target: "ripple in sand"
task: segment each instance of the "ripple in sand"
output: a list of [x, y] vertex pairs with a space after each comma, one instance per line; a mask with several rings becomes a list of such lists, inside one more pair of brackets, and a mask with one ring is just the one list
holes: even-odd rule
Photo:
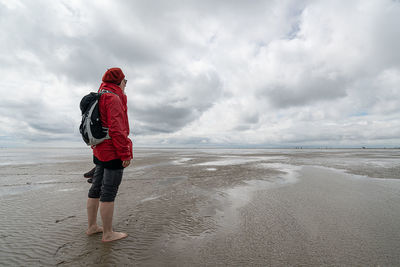
[[60, 192], [64, 192], [77, 191], [81, 191], [79, 189], [75, 188], [67, 188], [65, 189], [60, 189], [56, 191]]
[[141, 203], [148, 201], [155, 200], [161, 197], [159, 196], [155, 196], [153, 197], [149, 197], [141, 200], [140, 202], [143, 202]]
[[298, 171], [303, 167], [288, 164], [278, 163], [260, 163], [256, 165], [256, 166], [260, 168], [273, 169], [278, 170], [285, 173], [285, 174], [279, 176], [276, 178], [281, 178], [280, 183], [292, 183], [296, 182], [299, 175]]
[[6, 196], [13, 195], [17, 195], [28, 191], [40, 189], [47, 187], [51, 186], [50, 185], [44, 184], [45, 185], [35, 184], [26, 184], [24, 185], [20, 185], [0, 187], [0, 196]]
[[164, 185], [170, 185], [174, 184], [175, 185], [188, 179], [188, 177], [186, 176], [178, 176], [176, 177], [167, 177], [160, 181], [159, 184]]

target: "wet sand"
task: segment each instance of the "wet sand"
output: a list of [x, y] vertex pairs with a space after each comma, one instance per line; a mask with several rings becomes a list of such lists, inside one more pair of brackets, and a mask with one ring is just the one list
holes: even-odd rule
[[116, 202], [114, 229], [130, 234], [126, 239], [106, 244], [101, 243], [101, 235], [86, 237], [86, 198], [89, 185], [81, 175], [91, 168], [90, 155], [86, 157], [80, 155], [76, 162], [64, 162], [35, 165], [9, 165], [0, 167], [0, 198], [2, 205], [0, 212], [0, 266], [122, 266], [126, 265], [159, 266], [207, 266], [230, 265], [238, 266], [337, 265], [372, 265], [391, 266], [400, 264], [400, 150], [231, 150], [143, 150], [137, 149], [134, 164], [126, 170]]

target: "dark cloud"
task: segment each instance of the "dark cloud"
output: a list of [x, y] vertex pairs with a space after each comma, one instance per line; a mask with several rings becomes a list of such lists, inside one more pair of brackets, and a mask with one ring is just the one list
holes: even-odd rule
[[260, 114], [259, 114], [255, 112], [248, 112], [247, 110], [243, 110], [241, 115], [240, 116], [240, 121], [237, 126], [235, 126], [233, 130], [236, 131], [244, 131], [252, 129], [253, 127], [259, 123], [260, 119]]
[[151, 107], [148, 109], [143, 109], [133, 108], [133, 112], [135, 119], [143, 124], [144, 133], [148, 132], [152, 132], [169, 133], [174, 132], [180, 129], [184, 126], [198, 117], [198, 113], [190, 108], [179, 108], [168, 105], [164, 106]]
[[[195, 75], [189, 73], [181, 74], [180, 73], [169, 77], [164, 77], [162, 84], [152, 84], [153, 91], [146, 86], [143, 88], [138, 87], [139, 93], [148, 101], [136, 103], [135, 99], [130, 100], [131, 105], [130, 113], [134, 119], [139, 124], [138, 129], [140, 133], [152, 133], [156, 132], [169, 133], [177, 131], [200, 117], [206, 111], [216, 103], [222, 95], [222, 84], [217, 74], [210, 71]], [[155, 95], [158, 98], [154, 99]]]
[[8, 101], [0, 107], [0, 113], [3, 119], [10, 120], [15, 122], [13, 134], [15, 138], [19, 138], [23, 140], [32, 141], [44, 141], [65, 140], [69, 140], [71, 141], [76, 140], [78, 126], [74, 120], [66, 118], [60, 118], [56, 109], [51, 109], [42, 99], [38, 98], [36, 99], [32, 97], [28, 99], [21, 99], [17, 101]]
[[292, 86], [278, 85], [271, 88], [267, 88], [261, 91], [260, 93], [269, 100], [271, 105], [279, 108], [286, 108], [296, 106], [302, 106], [312, 104], [321, 101], [334, 101], [335, 99], [345, 97], [347, 84], [345, 80], [341, 79], [337, 79], [333, 80], [324, 78], [317, 78], [313, 79], [311, 78], [298, 83], [298, 84]]

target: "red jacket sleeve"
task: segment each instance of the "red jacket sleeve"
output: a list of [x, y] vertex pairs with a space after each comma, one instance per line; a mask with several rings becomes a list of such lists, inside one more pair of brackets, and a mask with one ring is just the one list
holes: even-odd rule
[[109, 129], [109, 135], [119, 157], [123, 161], [132, 159], [132, 142], [128, 137], [129, 133], [129, 129], [128, 120], [126, 113], [124, 110], [123, 105], [119, 97], [113, 96], [109, 96], [109, 99], [107, 99], [107, 118]]

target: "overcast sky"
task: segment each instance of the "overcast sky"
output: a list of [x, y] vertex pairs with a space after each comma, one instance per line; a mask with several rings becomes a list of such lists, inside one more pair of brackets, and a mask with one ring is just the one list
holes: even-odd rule
[[115, 1], [0, 0], [0, 104], [0, 146], [55, 145], [84, 146], [78, 128], [81, 119], [79, 107], [80, 98], [91, 91], [97, 91], [103, 74], [109, 67], [121, 67], [128, 79], [127, 90], [131, 136], [136, 146], [196, 146], [203, 145], [279, 147], [309, 146], [318, 147], [400, 147], [400, 1], [389, 0], [275, 1], [204, 0], [198, 1]]

